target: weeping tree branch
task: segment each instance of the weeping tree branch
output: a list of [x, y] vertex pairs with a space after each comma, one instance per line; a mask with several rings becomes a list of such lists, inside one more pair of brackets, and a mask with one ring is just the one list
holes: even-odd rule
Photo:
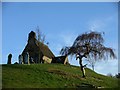
[[[82, 63], [82, 59], [83, 57], [96, 60], [100, 60], [105, 59], [103, 60], [110, 58], [114, 59], [117, 58], [112, 48], [106, 47], [102, 44], [104, 44], [104, 40], [102, 35], [104, 35], [104, 31], [103, 33], [95, 32], [91, 32], [89, 33], [85, 33], [81, 35], [78, 36], [75, 40], [72, 46], [67, 47], [63, 47], [60, 52], [60, 54], [65, 55], [74, 55], [78, 54], [79, 56], [80, 57], [76, 57], [80, 59], [80, 63], [81, 67], [83, 67]], [[83, 70], [83, 68], [80, 69]]]

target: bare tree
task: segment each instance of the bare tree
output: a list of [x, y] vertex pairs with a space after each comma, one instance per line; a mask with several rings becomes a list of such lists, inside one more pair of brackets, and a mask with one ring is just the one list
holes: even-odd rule
[[76, 59], [80, 59], [79, 60], [80, 67], [84, 78], [85, 76], [85, 72], [84, 65], [82, 63], [83, 58], [85, 58], [97, 60], [104, 60], [110, 58], [108, 57], [112, 58], [116, 58], [116, 56], [112, 48], [106, 47], [103, 45], [104, 41], [102, 34], [105, 34], [103, 33], [96, 32], [90, 31], [92, 32], [81, 34], [83, 35], [79, 35], [74, 42], [72, 46], [68, 47], [63, 47], [60, 52], [62, 55], [76, 55]]
[[36, 32], [37, 36], [37, 40], [44, 44], [45, 42], [45, 36], [40, 30], [38, 26], [37, 25]]

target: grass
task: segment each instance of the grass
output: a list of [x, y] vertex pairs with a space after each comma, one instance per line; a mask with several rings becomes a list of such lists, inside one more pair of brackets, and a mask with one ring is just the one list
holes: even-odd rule
[[75, 66], [68, 65], [56, 64], [41, 64], [23, 65], [19, 65], [15, 64], [13, 65], [2, 65], [2, 87], [5, 88], [80, 88], [89, 87], [94, 88], [98, 87], [107, 88], [116, 88], [118, 85], [118, 79], [102, 75], [98, 74], [95, 72], [87, 68], [86, 69], [86, 78], [82, 78], [82, 74], [79, 67]]

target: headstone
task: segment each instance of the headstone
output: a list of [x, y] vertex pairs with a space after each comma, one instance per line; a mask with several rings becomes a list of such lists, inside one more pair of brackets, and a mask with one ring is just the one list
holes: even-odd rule
[[29, 62], [29, 53], [27, 51], [24, 56], [25, 58], [25, 62], [23, 63], [27, 64], [31, 64]]
[[21, 55], [19, 55], [19, 64], [23, 64], [23, 56]]
[[12, 54], [9, 54], [8, 56], [8, 60], [7, 64], [11, 64], [11, 62]]
[[32, 57], [30, 57], [30, 63], [35, 63]]

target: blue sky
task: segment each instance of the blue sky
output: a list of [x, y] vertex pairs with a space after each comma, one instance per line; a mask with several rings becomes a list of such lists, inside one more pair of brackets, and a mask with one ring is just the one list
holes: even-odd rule
[[[13, 57], [12, 59], [12, 63], [18, 61], [18, 55], [21, 54], [27, 43], [27, 40], [29, 32], [33, 30], [34, 32], [36, 29], [38, 25], [41, 31], [41, 32], [45, 34], [46, 38], [46, 42], [49, 42], [49, 47], [55, 55], [56, 56], [58, 56], [61, 48], [64, 46], [68, 46], [72, 45], [75, 39], [78, 35], [83, 33], [85, 32], [94, 31], [105, 32], [104, 39], [105, 37], [105, 44], [106, 46], [114, 48], [117, 55], [118, 51], [118, 7], [116, 2], [112, 3], [111, 2], [105, 3], [96, 2], [84, 3], [81, 2], [77, 3], [55, 3], [51, 2], [47, 3], [39, 2], [35, 3], [31, 2], [28, 3], [22, 2], [11, 3], [5, 2], [3, 3], [2, 4], [2, 63], [7, 63], [7, 57], [9, 53], [12, 53]], [[118, 60], [107, 60], [109, 61], [105, 61], [97, 62], [95, 65], [95, 71], [102, 74], [106, 74], [110, 73], [115, 74], [118, 72]], [[74, 65], [79, 65], [77, 61], [73, 58], [72, 60], [69, 58], [70, 63]], [[83, 63], [88, 63], [85, 61], [83, 61]]]

